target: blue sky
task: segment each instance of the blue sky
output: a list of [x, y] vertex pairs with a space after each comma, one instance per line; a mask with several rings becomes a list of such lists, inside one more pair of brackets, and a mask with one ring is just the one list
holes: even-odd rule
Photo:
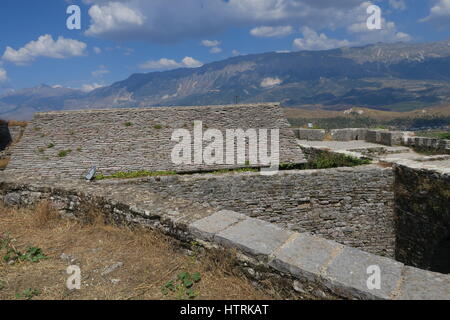
[[[382, 0], [378, 1], [344, 0], [118, 0], [49, 0], [43, 1], [21, 0], [2, 0], [0, 14], [0, 91], [36, 86], [43, 83], [87, 90], [125, 79], [132, 73], [158, 71], [182, 67], [197, 67], [203, 64], [242, 54], [278, 51], [318, 50], [344, 46], [354, 46], [377, 42], [417, 42], [446, 40], [450, 38], [450, 0]], [[381, 8], [382, 30], [370, 30], [366, 27], [367, 7], [374, 4]], [[68, 30], [66, 26], [67, 8], [71, 3], [81, 7], [81, 30]]]

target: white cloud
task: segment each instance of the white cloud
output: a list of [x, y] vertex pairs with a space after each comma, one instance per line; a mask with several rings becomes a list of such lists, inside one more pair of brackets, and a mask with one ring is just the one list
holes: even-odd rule
[[234, 49], [233, 51], [232, 49], [232, 55], [235, 56], [239, 56], [241, 54], [238, 50]]
[[102, 65], [98, 67], [100, 68], [96, 70], [91, 73], [92, 76], [97, 78], [101, 77], [106, 74], [109, 74], [110, 72], [107, 68], [106, 66]]
[[213, 54], [217, 54], [222, 52], [222, 49], [218, 46], [222, 43], [220, 41], [216, 40], [203, 40], [202, 39], [201, 44], [206, 47], [211, 48], [209, 52]]
[[72, 57], [85, 55], [86, 44], [80, 41], [71, 39], [67, 39], [61, 36], [55, 41], [51, 35], [46, 34], [39, 37], [36, 41], [32, 41], [28, 43], [23, 47], [17, 50], [14, 49], [8, 46], [3, 55], [2, 59], [19, 65], [30, 63], [39, 57], [45, 57], [61, 59]]
[[336, 48], [349, 46], [351, 43], [347, 40], [341, 40], [329, 38], [323, 33], [318, 34], [317, 32], [308, 27], [304, 27], [302, 33], [304, 38], [298, 38], [293, 41], [294, 47], [298, 50], [326, 50]]
[[203, 46], [208, 47], [217, 47], [221, 42], [217, 40], [204, 40], [201, 42]]
[[356, 38], [355, 42], [358, 44], [365, 44], [379, 42], [395, 42], [402, 41], [406, 42], [412, 40], [411, 36], [405, 33], [398, 30], [395, 23], [387, 20], [382, 16], [381, 21], [381, 30], [370, 30], [367, 26], [367, 14], [366, 9], [372, 3], [368, 2], [363, 2], [354, 13], [354, 22], [347, 26], [347, 32], [351, 33]]
[[262, 27], [253, 28], [250, 32], [251, 35], [257, 37], [280, 37], [285, 36], [290, 34], [294, 31], [293, 30], [292, 26], [280, 26], [276, 27], [266, 26], [260, 26]]
[[217, 54], [222, 52], [222, 49], [218, 47], [213, 47], [212, 49], [211, 47], [210, 53]]
[[180, 63], [172, 59], [162, 58], [158, 60], [154, 60], [148, 61], [138, 66], [142, 69], [155, 70], [166, 70], [180, 68], [192, 68], [201, 67], [203, 64], [199, 61], [191, 57], [184, 57]]
[[134, 29], [143, 25], [145, 18], [140, 12], [127, 4], [116, 2], [109, 2], [102, 5], [93, 5], [88, 12], [91, 19], [91, 24], [86, 32], [87, 35], [95, 36], [112, 32], [120, 32], [121, 30]]
[[0, 83], [6, 82], [8, 79], [6, 70], [0, 67]]
[[405, 10], [407, 7], [405, 1], [406, 0], [389, 0], [389, 3], [391, 7], [397, 10]]
[[[89, 11], [91, 23], [86, 33], [93, 36], [97, 36], [119, 40], [132, 40], [139, 39], [151, 42], [173, 42], [188, 38], [199, 37], [208, 37], [233, 27], [263, 26], [284, 27], [295, 24], [305, 26], [316, 29], [344, 27], [353, 21], [354, 10], [361, 5], [362, 0], [247, 0], [217, 0], [213, 1], [195, 0], [171, 0], [168, 6], [166, 0], [123, 0], [119, 1], [97, 0], [89, 0], [86, 2], [93, 5]], [[285, 33], [289, 30], [285, 28], [280, 30]]]
[[201, 67], [203, 64], [199, 61], [191, 57], [186, 57], [182, 60], [182, 64], [186, 67], [191, 68]]
[[420, 20], [422, 22], [434, 21], [435, 22], [441, 22], [446, 25], [450, 24], [450, 0], [439, 0], [432, 8], [431, 6], [430, 12], [428, 16]]
[[100, 54], [102, 52], [101, 48], [97, 47], [94, 47], [93, 49], [96, 54]]
[[268, 88], [280, 85], [283, 81], [277, 77], [267, 77], [262, 80], [260, 86], [263, 88]]
[[94, 84], [84, 84], [81, 88], [81, 90], [85, 92], [89, 92], [99, 88], [103, 87], [103, 85], [96, 83], [92, 83]]

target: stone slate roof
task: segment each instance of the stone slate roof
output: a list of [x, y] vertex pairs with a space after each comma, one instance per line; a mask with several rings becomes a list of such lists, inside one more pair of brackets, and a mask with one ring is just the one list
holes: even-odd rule
[[[92, 166], [97, 166], [100, 173], [107, 174], [122, 171], [136, 171], [140, 170], [159, 171], [165, 170], [182, 171], [205, 171], [234, 167], [243, 167], [238, 165], [174, 165], [171, 160], [171, 152], [177, 142], [171, 140], [173, 130], [183, 128], [189, 130], [192, 135], [194, 121], [198, 120], [203, 122], [204, 129], [219, 129], [225, 138], [225, 130], [242, 128], [280, 129], [280, 163], [300, 163], [305, 161], [300, 148], [279, 104], [271, 103], [249, 105], [141, 108], [131, 109], [112, 109], [69, 111], [37, 113], [25, 132], [20, 142], [15, 146], [12, 158], [6, 171], [15, 175], [33, 175], [57, 179], [82, 177]], [[62, 157], [60, 152], [67, 153]]]

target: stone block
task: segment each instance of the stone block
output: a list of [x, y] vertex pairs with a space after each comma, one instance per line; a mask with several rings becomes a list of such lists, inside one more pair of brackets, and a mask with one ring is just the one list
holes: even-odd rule
[[203, 240], [211, 241], [216, 233], [221, 231], [238, 222], [247, 218], [245, 215], [232, 211], [227, 210], [223, 210], [215, 213], [209, 216], [194, 222], [188, 226], [190, 232], [195, 236]]
[[257, 219], [249, 218], [238, 223], [220, 232], [215, 236], [215, 240], [221, 244], [228, 247], [235, 247], [251, 255], [259, 257], [269, 256], [271, 254], [278, 248], [287, 241], [290, 236], [294, 234], [294, 233], [280, 228], [270, 223], [262, 221]]
[[326, 132], [325, 130], [317, 129], [306, 129], [300, 128], [294, 130], [295, 133], [297, 138], [301, 140], [316, 141], [323, 141], [325, 137]]
[[268, 264], [272, 267], [277, 270], [285, 273], [289, 273], [301, 279], [307, 279], [310, 281], [315, 281], [326, 268], [333, 258], [341, 252], [344, 246], [332, 241], [306, 234], [300, 234], [295, 239], [294, 237], [273, 254], [273, 260]]
[[405, 266], [402, 284], [399, 291], [400, 291], [396, 299], [403, 300], [450, 300], [450, 276], [448, 275], [432, 272], [407, 266]]
[[[396, 289], [400, 281], [403, 264], [394, 260], [371, 254], [349, 247], [345, 247], [341, 254], [336, 257], [326, 270], [326, 274], [327, 286], [332, 290], [345, 297], [351, 298], [370, 299], [389, 299]], [[369, 289], [367, 283], [368, 280], [371, 275], [368, 271], [368, 266], [379, 266], [381, 273], [381, 284], [380, 289]]]

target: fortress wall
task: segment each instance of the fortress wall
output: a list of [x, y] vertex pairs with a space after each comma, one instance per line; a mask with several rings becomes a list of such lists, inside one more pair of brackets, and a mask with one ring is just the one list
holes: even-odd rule
[[[233, 211], [216, 211], [212, 208], [193, 203], [169, 201], [154, 198], [151, 193], [143, 192], [139, 185], [125, 184], [96, 184], [79, 181], [72, 181], [50, 187], [40, 183], [30, 185], [29, 181], [25, 184], [7, 182], [0, 180], [0, 198], [10, 205], [33, 205], [44, 199], [49, 199], [63, 217], [75, 218], [84, 220], [89, 209], [95, 208], [104, 214], [107, 222], [112, 222], [116, 225], [138, 225], [159, 230], [182, 241], [185, 246], [200, 245], [206, 248], [230, 249], [239, 253], [232, 256], [238, 267], [254, 282], [266, 285], [270, 283], [277, 290], [285, 292], [299, 299], [334, 299], [338, 298], [353, 299], [424, 300], [450, 299], [450, 276], [411, 267], [392, 259], [375, 255], [306, 233], [297, 233]], [[378, 266], [381, 273], [381, 288], [368, 287], [368, 280], [373, 279], [373, 266]], [[229, 256], [229, 252], [223, 251], [224, 256]]]
[[[172, 132], [177, 129], [188, 129], [193, 135], [193, 124], [195, 120], [203, 121], [203, 130], [212, 129], [219, 129], [225, 138], [225, 129], [280, 129], [280, 162], [304, 162], [301, 150], [296, 143], [294, 135], [278, 104], [258, 104], [252, 105], [190, 107], [175, 107], [136, 109], [92, 110], [42, 113], [38, 113], [26, 129], [25, 134], [17, 145], [7, 170], [18, 175], [27, 175], [32, 174], [52, 178], [80, 178], [92, 166], [96, 165], [100, 173], [109, 174], [120, 171], [135, 171], [142, 170], [157, 171], [166, 170], [185, 171], [208, 170], [230, 167], [238, 167], [243, 165], [176, 165], [171, 162], [171, 152], [177, 142], [171, 140]], [[62, 151], [69, 151], [68, 154], [62, 157], [57, 155]]]
[[406, 264], [422, 268], [445, 273], [450, 273], [450, 175], [446, 174], [400, 165], [395, 165], [395, 188], [396, 236], [396, 259]]
[[294, 131], [297, 138], [298, 139], [302, 140], [315, 141], [320, 141], [324, 140], [326, 132], [326, 130], [318, 129], [311, 129], [295, 128]]
[[403, 143], [404, 145], [412, 147], [423, 148], [432, 150], [436, 150], [440, 151], [444, 153], [450, 154], [450, 140], [433, 138], [423, 137], [408, 137]]
[[389, 146], [401, 145], [403, 141], [404, 137], [408, 134], [405, 132], [398, 131], [378, 130], [367, 130], [366, 141], [368, 142], [381, 144]]
[[11, 138], [13, 143], [18, 143], [16, 142], [20, 141], [21, 137], [23, 134], [25, 130], [25, 128], [21, 126], [9, 126], [9, 130], [11, 135]]
[[298, 171], [283, 171], [273, 176], [265, 176], [255, 173], [216, 175], [211, 174], [205, 175], [154, 177], [148, 180], [148, 187], [152, 192], [156, 192], [169, 196], [185, 198], [206, 203], [218, 209], [234, 210], [278, 225], [293, 231], [308, 232], [357, 248], [380, 255], [393, 256], [395, 243], [394, 224], [394, 214], [393, 175], [392, 170], [371, 165], [362, 167]]
[[334, 129], [330, 131], [333, 140], [338, 141], [343, 141], [362, 140], [366, 140], [367, 130], [368, 129], [360, 128], [347, 128], [345, 129]]

